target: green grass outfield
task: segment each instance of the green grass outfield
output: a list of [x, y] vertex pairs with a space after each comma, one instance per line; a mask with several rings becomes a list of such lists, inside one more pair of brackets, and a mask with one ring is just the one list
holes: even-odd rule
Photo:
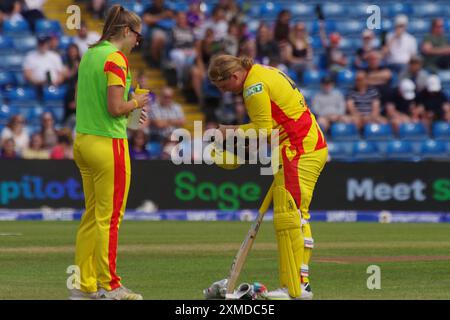
[[[312, 223], [316, 245], [311, 270], [311, 281], [316, 299], [450, 299], [450, 224], [387, 224], [365, 223]], [[143, 294], [145, 299], [203, 299], [202, 290], [215, 281], [226, 278], [233, 258], [251, 224], [243, 222], [178, 222], [172, 221], [148, 222], [124, 221], [119, 234], [118, 270], [125, 285]], [[78, 222], [63, 222], [22, 221], [18, 222], [0, 222], [0, 299], [67, 299], [66, 278], [66, 268], [73, 263], [75, 235]], [[276, 288], [278, 275], [276, 246], [272, 222], [264, 222], [238, 282], [260, 281], [272, 289]], [[368, 266], [374, 264], [381, 267], [381, 290], [369, 290], [366, 286]]]

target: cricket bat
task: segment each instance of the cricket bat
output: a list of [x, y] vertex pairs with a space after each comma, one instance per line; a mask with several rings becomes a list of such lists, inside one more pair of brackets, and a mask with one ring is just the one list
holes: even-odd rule
[[272, 193], [274, 185], [273, 181], [265, 197], [260, 208], [259, 209], [259, 213], [255, 221], [252, 225], [240, 247], [235, 257], [231, 266], [227, 284], [226, 293], [226, 298], [231, 298], [241, 271], [242, 269], [248, 254], [251, 249], [263, 219], [265, 213], [269, 207], [272, 201], [273, 195]]

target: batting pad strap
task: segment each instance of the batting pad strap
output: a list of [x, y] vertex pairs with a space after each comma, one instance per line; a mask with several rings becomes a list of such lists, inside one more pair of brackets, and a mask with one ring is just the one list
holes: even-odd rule
[[309, 266], [304, 264], [302, 264], [301, 269], [301, 276], [304, 277], [309, 277]]
[[307, 248], [312, 248], [310, 249], [314, 248], [314, 239], [312, 238], [305, 237], [304, 240], [304, 247]]
[[301, 220], [301, 224], [302, 226], [305, 225], [309, 224], [309, 220], [307, 220], [302, 218]]

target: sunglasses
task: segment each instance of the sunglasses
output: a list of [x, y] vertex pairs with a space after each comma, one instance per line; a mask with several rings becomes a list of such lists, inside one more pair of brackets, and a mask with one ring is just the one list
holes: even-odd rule
[[137, 42], [140, 43], [143, 39], [143, 35], [140, 33], [136, 31], [131, 27], [128, 28], [135, 34], [137, 38]]

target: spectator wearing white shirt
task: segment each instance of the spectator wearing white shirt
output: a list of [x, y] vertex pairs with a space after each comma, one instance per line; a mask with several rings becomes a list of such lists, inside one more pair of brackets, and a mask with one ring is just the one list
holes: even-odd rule
[[86, 23], [82, 22], [80, 25], [80, 28], [76, 37], [74, 37], [74, 42], [78, 47], [80, 51], [81, 56], [83, 56], [86, 51], [88, 50], [89, 46], [95, 43], [100, 39], [100, 35], [97, 32], [88, 30]]
[[386, 40], [386, 44], [384, 49], [384, 53], [386, 57], [386, 60], [390, 68], [396, 72], [402, 71], [406, 67], [410, 60], [413, 56], [417, 55], [418, 48], [416, 39], [410, 34], [406, 30], [408, 22], [408, 19], [406, 15], [398, 15], [395, 19], [395, 30], [387, 35]]
[[25, 127], [25, 120], [23, 116], [19, 114], [12, 116], [9, 120], [8, 125], [3, 129], [0, 136], [1, 144], [5, 143], [5, 141], [9, 139], [13, 139], [15, 146], [15, 151], [20, 155], [24, 149], [28, 147], [29, 143], [29, 135], [27, 130]]
[[62, 60], [61, 56], [49, 49], [49, 37], [40, 37], [38, 40], [38, 48], [28, 53], [24, 59], [23, 68], [24, 76], [27, 81], [36, 86], [42, 86], [46, 84], [58, 86], [64, 81], [64, 73], [65, 69]]
[[18, 0], [2, 0], [2, 4], [5, 15], [4, 19], [11, 22], [12, 23], [16, 23], [20, 21], [24, 21], [25, 20], [21, 13], [22, 9], [22, 2]]
[[227, 22], [224, 9], [218, 6], [213, 9], [212, 17], [205, 22], [202, 27], [202, 31], [200, 36], [203, 40], [207, 29], [212, 29], [214, 32], [216, 42], [217, 41], [221, 41], [227, 36], [228, 32], [228, 22]]

